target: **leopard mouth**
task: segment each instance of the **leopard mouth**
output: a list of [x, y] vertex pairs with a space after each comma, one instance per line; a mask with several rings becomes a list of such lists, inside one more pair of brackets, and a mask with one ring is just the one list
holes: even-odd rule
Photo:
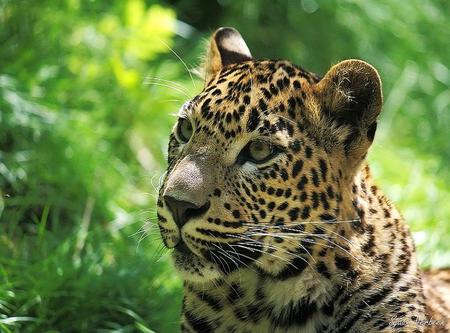
[[191, 244], [187, 244], [183, 237], [173, 249], [172, 256], [174, 260], [175, 267], [182, 276], [188, 280], [200, 280], [209, 279], [212, 275], [215, 278], [222, 278], [240, 269], [249, 267], [261, 257], [263, 252], [261, 243], [255, 243], [250, 245], [246, 242], [240, 241], [228, 243], [222, 242], [217, 242], [206, 244], [196, 251], [190, 248]]
[[240, 244], [242, 242], [236, 242], [232, 243], [223, 243], [213, 249], [209, 249], [202, 252], [202, 254], [206, 260], [215, 264], [223, 274], [227, 275], [241, 268], [248, 267], [262, 256], [262, 246], [261, 244], [249, 246], [248, 245], [244, 246]]
[[183, 255], [193, 255], [193, 253], [192, 252], [184, 242], [185, 241], [180, 241], [174, 248], [174, 250]]
[[213, 280], [217, 280], [221, 278], [220, 270], [214, 264], [199, 256], [189, 249], [189, 248], [182, 240], [174, 247], [174, 251], [172, 253], [172, 258], [176, 269], [183, 279], [187, 281], [204, 283], [205, 282]]
[[184, 267], [185, 267], [191, 264], [194, 260], [199, 259], [199, 257], [189, 249], [189, 247], [185, 244], [183, 240], [182, 240], [174, 247], [173, 256], [175, 260], [175, 264], [178, 269], [179, 266]]

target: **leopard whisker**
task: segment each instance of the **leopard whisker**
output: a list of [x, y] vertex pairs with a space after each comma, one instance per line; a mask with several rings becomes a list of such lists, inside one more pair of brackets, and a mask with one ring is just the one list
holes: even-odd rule
[[184, 86], [183, 85], [171, 80], [168, 80], [157, 77], [151, 76], [146, 76], [144, 80], [144, 84], [148, 83], [153, 81], [160, 82], [173, 85], [173, 86], [183, 90], [187, 93], [192, 93]]
[[[238, 252], [234, 249], [233, 249], [232, 244], [228, 243], [225, 243], [232, 248], [236, 255], [238, 256], [243, 255], [241, 256], [245, 256], [245, 255], [237, 253]], [[240, 261], [245, 267], [250, 268], [250, 267], [243, 262], [238, 259], [239, 258], [233, 258]], [[224, 253], [226, 253], [225, 249], [218, 247], [220, 251], [221, 250]], [[216, 237], [212, 235], [216, 240], [218, 239]], [[217, 246], [217, 244], [211, 243], [215, 246]], [[218, 241], [217, 241], [217, 243], [222, 243]], [[252, 258], [248, 257], [246, 258], [250, 258], [250, 259]], [[236, 267], [238, 267], [237, 264]]]
[[[218, 249], [219, 253], [225, 256], [231, 260], [237, 269], [239, 267], [237, 262], [231, 257], [222, 249], [218, 246], [216, 244], [212, 243], [212, 245], [216, 247]], [[231, 270], [230, 266], [229, 266], [227, 261], [224, 261], [230, 271], [232, 271]], [[223, 263], [222, 260], [221, 262]]]
[[[289, 265], [293, 266], [294, 268], [299, 269], [294, 264], [285, 258], [283, 258], [272, 253], [269, 253], [257, 248], [251, 248], [254, 250], [261, 253], [269, 255], [275, 258], [285, 262]], [[234, 246], [238, 246], [248, 250], [250, 248], [247, 248], [243, 245], [236, 245]], [[294, 254], [294, 258], [298, 258], [306, 260], [302, 257]], [[284, 250], [286, 253], [293, 254], [291, 253], [285, 249], [281, 249]], [[248, 244], [251, 245], [253, 244]]]
[[[236, 293], [237, 293], [237, 290], [225, 279], [221, 280], [226, 284], [227, 284], [228, 287]], [[219, 266], [219, 264], [217, 262], [214, 258], [218, 259], [219, 261], [219, 257], [212, 252], [210, 252], [212, 256], [213, 263], [217, 266]], [[209, 251], [209, 246], [207, 246], [207, 247]], [[221, 260], [220, 262], [222, 262]], [[239, 268], [238, 269], [239, 271]]]
[[[258, 240], [255, 240], [251, 238], [240, 236], [242, 237], [236, 237], [236, 238], [245, 240], [249, 241], [254, 244], [256, 243], [257, 244], [263, 245], [263, 247], [267, 247], [268, 249], [272, 249], [277, 251], [281, 251], [280, 250], [288, 254], [293, 256], [294, 258], [296, 257], [301, 259], [305, 259], [304, 258], [297, 254], [293, 253], [290, 251], [281, 247], [277, 247], [270, 244], [265, 243]], [[274, 257], [278, 257], [271, 253], [260, 250], [263, 253], [267, 253], [265, 254], [273, 255]], [[278, 258], [288, 262], [286, 259], [279, 257]], [[307, 250], [307, 252], [311, 257], [311, 255]]]
[[[354, 243], [345, 237], [334, 231], [327, 228], [322, 225], [321, 225], [317, 227], [319, 228], [333, 234], [349, 243], [349, 244], [354, 245]], [[296, 232], [298, 234], [300, 234], [299, 231], [293, 228], [291, 228], [283, 226], [273, 226], [276, 228], [278, 227], [283, 230], [288, 230]], [[300, 233], [303, 235], [304, 235], [304, 233]], [[284, 233], [282, 234], [286, 234], [288, 233]], [[312, 233], [311, 235], [313, 235]]]
[[168, 45], [168, 44], [161, 40], [159, 40], [160, 42], [161, 43], [167, 47], [182, 63], [189, 75], [192, 83], [194, 87], [194, 89], [197, 89], [196, 85], [191, 72], [188, 67], [185, 61], [179, 56], [175, 50]]
[[[289, 226], [297, 225], [318, 224], [341, 224], [346, 223], [361, 222], [361, 219], [357, 218], [359, 219], [341, 220], [327, 220], [329, 221], [319, 220], [304, 221], [296, 222], [291, 222], [287, 225]], [[256, 226], [261, 227], [263, 224], [259, 223], [250, 223], [246, 222], [242, 225], [249, 226]], [[270, 226], [277, 227], [281, 227], [279, 228], [286, 227], [283, 225], [279, 226], [277, 225], [272, 225]], [[365, 219], [370, 220], [370, 217]], [[268, 215], [269, 218], [272, 215]]]
[[172, 89], [173, 90], [183, 94], [189, 99], [191, 99], [191, 96], [189, 95], [184, 91], [170, 85], [165, 84], [156, 82], [150, 82], [145, 84], [150, 85], [160, 86]]

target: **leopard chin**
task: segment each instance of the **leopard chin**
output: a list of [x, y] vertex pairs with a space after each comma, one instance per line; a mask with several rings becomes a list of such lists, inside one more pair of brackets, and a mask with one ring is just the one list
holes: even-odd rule
[[223, 276], [219, 269], [212, 263], [203, 258], [202, 258], [195, 254], [182, 242], [175, 247], [172, 254], [172, 258], [175, 268], [182, 278], [186, 281], [197, 283], [203, 283], [210, 282], [221, 279]]

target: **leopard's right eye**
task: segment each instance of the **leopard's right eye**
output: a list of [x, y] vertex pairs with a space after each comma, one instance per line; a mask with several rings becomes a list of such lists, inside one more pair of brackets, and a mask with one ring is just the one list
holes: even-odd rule
[[176, 135], [180, 143], [187, 143], [191, 137], [193, 133], [193, 129], [192, 124], [190, 120], [185, 118], [179, 118], [176, 130]]
[[256, 140], [248, 143], [246, 147], [244, 147], [238, 156], [237, 163], [242, 164], [246, 162], [251, 162], [255, 164], [261, 164], [267, 162], [276, 156], [281, 150], [280, 148], [268, 142], [260, 140]]

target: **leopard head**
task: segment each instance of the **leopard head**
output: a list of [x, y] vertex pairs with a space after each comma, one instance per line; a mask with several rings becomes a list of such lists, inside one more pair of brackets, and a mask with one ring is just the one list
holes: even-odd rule
[[160, 231], [165, 245], [172, 250], [175, 265], [186, 281], [200, 282], [221, 279], [240, 270], [251, 269], [275, 278], [286, 278], [305, 268], [313, 257], [322, 255], [329, 235], [336, 232], [334, 221], [348, 217], [346, 193], [374, 138], [378, 116], [382, 105], [381, 83], [376, 69], [361, 60], [346, 60], [332, 67], [322, 78], [287, 61], [254, 60], [240, 33], [231, 28], [221, 28], [212, 35], [203, 68], [205, 83], [203, 91], [180, 108], [178, 120], [170, 136], [167, 172], [159, 192], [158, 213]]

